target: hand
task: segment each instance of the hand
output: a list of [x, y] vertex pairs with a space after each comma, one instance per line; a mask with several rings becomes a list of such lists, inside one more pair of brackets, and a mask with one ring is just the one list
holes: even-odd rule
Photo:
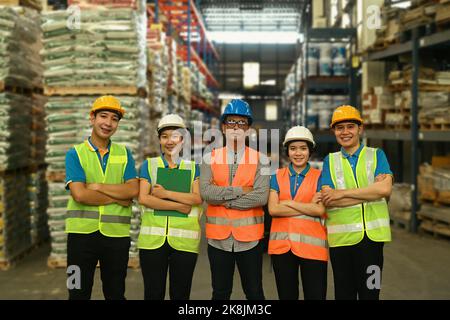
[[155, 184], [152, 188], [152, 193], [151, 191], [152, 196], [154, 196], [158, 198], [163, 199], [168, 198], [168, 191], [162, 186], [158, 184]]
[[339, 190], [331, 189], [332, 188], [324, 190], [321, 191], [322, 195], [322, 200], [325, 206], [329, 206], [330, 202], [343, 199], [345, 196], [344, 190]]
[[90, 190], [97, 191], [101, 190], [100, 189], [101, 184], [97, 183], [88, 183], [87, 185], [86, 183], [86, 188]]
[[378, 182], [382, 181], [388, 177], [388, 175], [386, 174], [379, 174], [379, 175], [375, 177], [375, 182]]
[[243, 187], [242, 186], [243, 194], [246, 194], [253, 191], [253, 187]]
[[129, 199], [131, 200], [116, 200], [115, 202], [119, 205], [126, 207], [128, 207], [132, 204], [133, 200]]
[[323, 196], [321, 192], [316, 192], [318, 193], [315, 193], [311, 201], [312, 203], [316, 203], [316, 204], [322, 201], [323, 201]]
[[191, 205], [181, 204], [180, 202], [179, 207], [180, 208], [176, 211], [178, 211], [185, 214], [189, 214], [191, 210], [192, 206]]

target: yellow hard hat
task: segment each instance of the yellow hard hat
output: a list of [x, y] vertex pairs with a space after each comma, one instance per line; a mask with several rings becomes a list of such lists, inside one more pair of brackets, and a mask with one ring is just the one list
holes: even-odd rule
[[120, 102], [116, 97], [109, 95], [105, 95], [96, 99], [92, 105], [90, 112], [91, 114], [98, 110], [103, 110], [101, 109], [117, 111], [121, 114], [121, 118], [125, 115], [125, 111], [121, 106]]
[[362, 125], [363, 121], [359, 111], [354, 107], [349, 105], [343, 105], [341, 106], [340, 106], [333, 112], [332, 119], [330, 126], [332, 128], [336, 123], [341, 122], [347, 120], [354, 120], [360, 122]]

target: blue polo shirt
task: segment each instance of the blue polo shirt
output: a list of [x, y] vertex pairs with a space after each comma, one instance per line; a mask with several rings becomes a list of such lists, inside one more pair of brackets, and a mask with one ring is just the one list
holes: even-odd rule
[[[150, 175], [148, 171], [148, 159], [146, 159], [143, 163], [140, 169], [140, 176], [138, 176], [142, 179], [146, 179], [151, 185], [151, 179]], [[196, 163], [195, 168], [194, 180], [198, 179], [200, 174], [200, 169], [198, 163], [197, 165]], [[168, 163], [164, 157], [164, 155], [163, 153], [160, 157], [162, 158], [164, 165], [165, 168], [169, 168], [169, 164]], [[178, 163], [176, 169], [179, 169], [179, 165]]]
[[[81, 165], [78, 155], [74, 147], [66, 153], [65, 163], [66, 175], [66, 189], [69, 190], [69, 184], [72, 182], [86, 182], [86, 176], [84, 170]], [[124, 180], [125, 182], [131, 179], [138, 178], [137, 173], [135, 167], [135, 162], [132, 156], [131, 152], [127, 147], [127, 159], [128, 159], [124, 174]], [[96, 152], [100, 164], [104, 172], [105, 172], [109, 157], [109, 153], [111, 144], [111, 140], [107, 146], [108, 152], [104, 155], [102, 159], [99, 151], [97, 147], [91, 143], [90, 136], [87, 141], [91, 150]]]
[[[375, 171], [375, 177], [381, 174], [386, 174], [393, 175], [388, 162], [386, 155], [382, 149], [377, 148], [377, 163]], [[330, 168], [329, 161], [329, 154], [324, 159], [323, 167], [319, 183], [320, 190], [324, 186], [329, 186], [335, 190], [335, 186], [331, 178]], [[349, 155], [342, 147], [341, 151], [345, 158], [347, 158], [352, 168], [353, 173], [356, 180], [356, 169], [359, 156], [364, 145], [362, 143], [357, 151], [353, 155]]]
[[[289, 176], [290, 184], [290, 190], [292, 198], [294, 199], [297, 192], [310, 168], [310, 164], [308, 162], [305, 169], [299, 173], [296, 172], [293, 167], [292, 163], [290, 163], [288, 167], [289, 168], [289, 172], [290, 178]], [[271, 176], [270, 183], [270, 189], [275, 191], [280, 194], [280, 190], [278, 182], [276, 176], [276, 174], [275, 174]], [[315, 191], [319, 191], [320, 189], [319, 188]]]

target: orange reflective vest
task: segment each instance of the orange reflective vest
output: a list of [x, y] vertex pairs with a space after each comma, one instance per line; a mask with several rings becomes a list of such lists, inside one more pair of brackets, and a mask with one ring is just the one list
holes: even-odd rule
[[[208, 205], [206, 215], [206, 238], [221, 240], [228, 238], [231, 233], [236, 240], [246, 242], [262, 239], [264, 235], [264, 213], [262, 207], [257, 207], [246, 210], [238, 210], [219, 205]], [[246, 146], [245, 151], [232, 182], [231, 186], [252, 187], [254, 183], [255, 176], [259, 160], [259, 152]], [[211, 161], [212, 181], [218, 186], [226, 187], [230, 186], [229, 181], [229, 166], [226, 161], [227, 157], [227, 151], [225, 147], [213, 151], [211, 155]]]
[[[289, 217], [273, 217], [271, 227], [268, 254], [283, 254], [290, 250], [298, 257], [315, 260], [328, 261], [327, 231], [321, 222], [321, 218], [304, 215]], [[310, 203], [317, 189], [317, 185], [320, 174], [320, 170], [310, 168], [295, 196], [294, 201], [305, 203]], [[290, 189], [289, 168], [282, 168], [277, 171], [276, 177], [280, 189], [279, 200], [292, 200]]]

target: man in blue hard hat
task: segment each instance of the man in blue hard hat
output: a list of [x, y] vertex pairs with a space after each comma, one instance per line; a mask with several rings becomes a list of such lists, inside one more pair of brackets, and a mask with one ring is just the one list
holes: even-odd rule
[[268, 166], [269, 162], [266, 156], [253, 149], [246, 147], [245, 140], [248, 135], [253, 119], [250, 107], [246, 101], [235, 99], [228, 103], [221, 117], [221, 127], [226, 139], [225, 147], [215, 149], [210, 153], [206, 154], [201, 168], [200, 183], [200, 192], [202, 197], [208, 204], [206, 215], [206, 237], [208, 241], [208, 255], [210, 263], [213, 291], [212, 300], [229, 300], [232, 292], [234, 268], [236, 263], [240, 274], [242, 287], [247, 299], [252, 300], [263, 300], [264, 296], [262, 284], [262, 261], [263, 247], [261, 240], [264, 236], [264, 215], [263, 206], [267, 203], [269, 191], [269, 175], [261, 175], [261, 169]]

